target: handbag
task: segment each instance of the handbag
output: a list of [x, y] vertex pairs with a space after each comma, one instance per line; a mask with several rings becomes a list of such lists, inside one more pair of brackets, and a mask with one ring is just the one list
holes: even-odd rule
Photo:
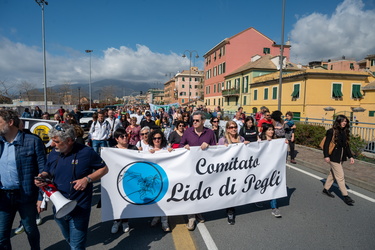
[[[331, 155], [336, 145], [335, 145], [334, 141], [334, 137], [332, 137], [332, 139], [329, 145], [329, 147], [328, 151], [329, 155]], [[326, 136], [324, 136], [324, 137], [319, 145], [320, 148], [323, 149], [324, 149], [324, 145], [326, 140]]]

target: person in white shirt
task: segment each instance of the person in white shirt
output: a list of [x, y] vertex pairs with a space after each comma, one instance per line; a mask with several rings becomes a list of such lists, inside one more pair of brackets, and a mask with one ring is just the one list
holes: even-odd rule
[[89, 137], [92, 141], [92, 146], [95, 152], [100, 153], [100, 148], [103, 147], [108, 147], [108, 140], [110, 137], [110, 133], [111, 129], [110, 125], [108, 121], [104, 120], [104, 111], [103, 111], [98, 114], [98, 120], [94, 122], [93, 123], [90, 128], [89, 133]]
[[235, 121], [238, 126], [238, 131], [240, 131], [243, 126], [243, 120], [241, 118], [241, 113], [242, 112], [238, 111], [233, 119], [234, 123]]
[[118, 128], [122, 126], [122, 125], [119, 119], [116, 119], [114, 112], [111, 108], [108, 112], [108, 118], [105, 120], [109, 122], [110, 128], [110, 135], [108, 141], [108, 145], [109, 147], [113, 147], [113, 146], [117, 145], [117, 142], [114, 137], [114, 131], [118, 130], [116, 129]]

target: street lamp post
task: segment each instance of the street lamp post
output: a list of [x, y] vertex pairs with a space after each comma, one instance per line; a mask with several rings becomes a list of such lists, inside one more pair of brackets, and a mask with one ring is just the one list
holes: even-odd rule
[[90, 71], [89, 74], [89, 110], [93, 109], [92, 108], [92, 93], [91, 78], [91, 53], [94, 51], [92, 50], [85, 50], [86, 53], [89, 53], [90, 57], [89, 66]]
[[283, 65], [283, 61], [284, 43], [284, 37], [285, 11], [285, 0], [283, 0], [282, 9], [282, 31], [281, 38], [280, 57], [279, 63], [280, 67], [279, 84], [278, 103], [278, 110], [281, 111], [281, 107], [282, 89], [282, 79]]
[[80, 99], [80, 89], [82, 88], [78, 87], [78, 102], [79, 100], [78, 105], [78, 109], [81, 110]]
[[190, 65], [189, 70], [189, 79], [188, 96], [188, 106], [190, 102], [190, 90], [191, 76], [191, 72], [192, 56], [194, 52], [197, 55], [194, 57], [199, 58], [198, 52], [195, 50], [189, 51], [191, 50], [185, 50], [183, 55], [181, 56], [185, 58], [186, 57], [185, 53], [188, 52], [189, 54]]
[[45, 40], [45, 33], [44, 14], [44, 5], [49, 5], [47, 4], [49, 3], [44, 0], [35, 0], [36, 3], [41, 7], [42, 11], [42, 37], [43, 55], [43, 61], [44, 79], [44, 95], [45, 111], [48, 112], [47, 99], [47, 85], [46, 66], [46, 59]]

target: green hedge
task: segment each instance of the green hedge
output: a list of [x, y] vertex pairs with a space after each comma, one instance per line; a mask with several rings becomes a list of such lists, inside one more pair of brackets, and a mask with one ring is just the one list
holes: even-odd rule
[[[326, 133], [325, 127], [321, 126], [304, 124], [299, 122], [295, 131], [295, 140], [297, 144], [304, 145], [309, 147], [318, 148], [320, 149], [319, 145], [321, 141], [324, 137]], [[357, 135], [352, 135], [349, 144], [354, 156], [359, 156], [362, 152], [366, 145], [366, 142]]]
[[325, 135], [326, 131], [324, 127], [322, 126], [311, 125], [300, 123], [296, 124], [297, 127], [295, 131], [295, 140], [297, 144], [303, 145], [311, 147], [318, 148], [321, 141]]

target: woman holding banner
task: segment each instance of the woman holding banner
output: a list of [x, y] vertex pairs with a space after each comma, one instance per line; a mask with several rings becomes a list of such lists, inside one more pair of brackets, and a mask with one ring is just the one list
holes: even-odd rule
[[[169, 150], [167, 151], [172, 151], [173, 149], [167, 147], [167, 141], [165, 137], [163, 132], [160, 130], [155, 130], [150, 133], [148, 140], [149, 146], [149, 152], [151, 153], [155, 153], [159, 151], [164, 151]], [[156, 226], [159, 222], [161, 219], [162, 228], [164, 232], [170, 232], [171, 230], [168, 223], [168, 217], [166, 216], [162, 216], [160, 217], [154, 217], [151, 223], [151, 227], [152, 227]]]
[[182, 120], [178, 120], [175, 124], [176, 126], [175, 130], [171, 133], [168, 140], [169, 140], [169, 143], [170, 147], [174, 148], [178, 148], [182, 137], [184, 133], [185, 129], [185, 126], [183, 121]]
[[[236, 122], [232, 121], [228, 121], [226, 125], [226, 127], [225, 136], [219, 139], [218, 145], [224, 145], [228, 146], [230, 144], [240, 143], [244, 143], [245, 139], [241, 136], [238, 133], [238, 126]], [[233, 225], [235, 224], [235, 209], [236, 208], [232, 207], [226, 209], [227, 214], [228, 224]], [[247, 140], [246, 144], [249, 143]]]
[[[125, 129], [123, 127], [119, 127], [114, 133], [114, 137], [117, 143], [118, 144], [113, 147], [115, 148], [124, 149], [137, 150], [137, 147], [129, 144], [128, 141], [128, 136]], [[128, 223], [128, 219], [122, 219], [120, 220], [115, 220], [111, 229], [111, 233], [113, 233], [114, 234], [118, 232], [120, 225], [122, 225], [123, 231], [125, 233], [129, 232], [130, 228]]]
[[140, 132], [141, 140], [137, 142], [136, 147], [137, 147], [139, 151], [144, 151], [148, 152], [149, 148], [148, 138], [150, 131], [150, 127], [146, 126], [140, 130]]
[[[262, 131], [260, 136], [260, 140], [266, 140], [270, 141], [277, 138], [275, 134], [275, 128], [273, 124], [263, 123], [262, 126]], [[278, 200], [274, 199], [272, 200], [271, 200], [270, 204], [272, 211], [272, 216], [273, 214], [276, 218], [280, 218], [282, 217], [280, 211], [277, 207], [277, 201]], [[288, 139], [284, 142], [288, 143]]]

